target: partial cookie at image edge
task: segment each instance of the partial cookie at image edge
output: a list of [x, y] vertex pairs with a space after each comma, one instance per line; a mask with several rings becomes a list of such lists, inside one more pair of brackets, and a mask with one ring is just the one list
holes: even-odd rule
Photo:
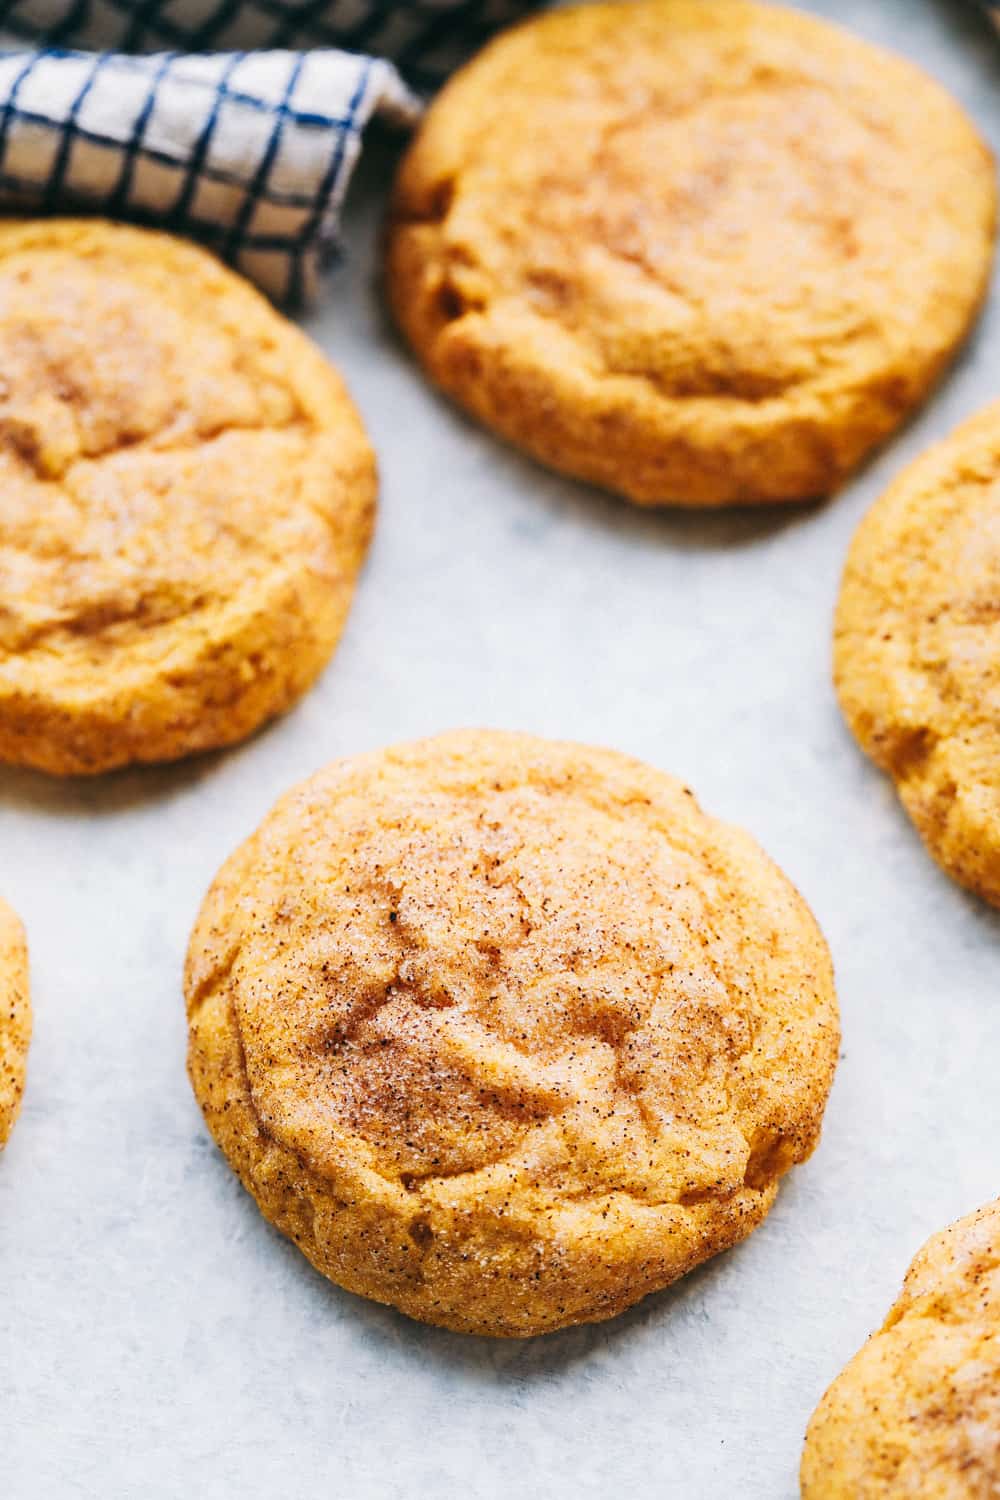
[[32, 1024], [29, 985], [27, 944], [23, 927], [13, 911], [0, 898], [0, 1149], [6, 1144], [19, 1112], [25, 1084], [27, 1056], [30, 1042]]
[[375, 459], [355, 406], [337, 372], [310, 339], [205, 250], [166, 235], [96, 220], [51, 219], [0, 224], [0, 349], [5, 354], [0, 409], [0, 566], [5, 606], [0, 619], [0, 760], [58, 775], [94, 774], [130, 764], [164, 761], [235, 743], [296, 702], [326, 666], [341, 633], [373, 526], [376, 488]]
[[930, 854], [951, 877], [995, 906], [1000, 906], [1000, 727], [994, 707], [1000, 698], [1000, 405], [995, 402], [969, 419], [903, 470], [863, 518], [852, 539], [842, 578], [834, 626], [834, 680], [842, 711], [859, 746], [888, 774]]
[[809, 1424], [801, 1466], [801, 1500], [987, 1500], [1000, 1484], [1000, 1204], [995, 1201], [931, 1237], [912, 1261], [901, 1292], [881, 1328], [851, 1360], [824, 1395]]

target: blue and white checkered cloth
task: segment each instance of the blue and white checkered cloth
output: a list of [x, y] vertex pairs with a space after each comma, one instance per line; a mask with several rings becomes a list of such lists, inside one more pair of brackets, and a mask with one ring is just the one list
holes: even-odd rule
[[[413, 124], [421, 108], [414, 88], [430, 88], [499, 25], [527, 9], [527, 0], [174, 0], [0, 0], [0, 31], [45, 43], [38, 51], [0, 51], [0, 209], [24, 213], [97, 212], [197, 237], [279, 300], [298, 301], [310, 295], [336, 241], [339, 212], [367, 123], [375, 116], [397, 125]], [[92, 52], [65, 50], [69, 43], [102, 48]]]

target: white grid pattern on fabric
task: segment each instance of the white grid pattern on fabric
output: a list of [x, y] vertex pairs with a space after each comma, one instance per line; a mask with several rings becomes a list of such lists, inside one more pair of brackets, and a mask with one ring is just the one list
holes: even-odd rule
[[388, 62], [340, 52], [239, 54], [129, 56], [50, 51], [0, 54], [0, 206], [33, 212], [99, 212], [197, 237], [280, 300], [298, 302], [313, 292], [319, 271], [334, 250], [337, 216], [367, 121], [377, 112], [402, 124], [415, 118], [417, 106]]
[[391, 58], [414, 88], [433, 89], [460, 60], [481, 45], [492, 32], [520, 17], [530, 6], [530, 0], [0, 0], [0, 27], [53, 45], [121, 50], [126, 52], [336, 48]]
[[[531, 8], [532, 0], [0, 0], [0, 32], [36, 40], [39, 51], [0, 51], [0, 211], [102, 213], [198, 238], [280, 300], [298, 303], [314, 291], [320, 270], [335, 254], [339, 212], [367, 123], [375, 116], [400, 126], [415, 123], [420, 105], [408, 86], [431, 87], [495, 29]], [[70, 44], [102, 47], [101, 51], [70, 50]]]

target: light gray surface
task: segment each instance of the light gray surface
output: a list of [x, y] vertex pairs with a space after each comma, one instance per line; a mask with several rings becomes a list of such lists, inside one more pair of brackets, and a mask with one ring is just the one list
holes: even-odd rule
[[[25, 1111], [0, 1166], [0, 1491], [7, 1500], [171, 1500], [187, 1496], [572, 1497], [623, 1493], [683, 1500], [792, 1500], [803, 1426], [824, 1386], [885, 1312], [911, 1254], [927, 1234], [999, 1191], [1000, 918], [947, 882], [924, 854], [887, 785], [848, 740], [828, 684], [830, 615], [847, 539], [864, 509], [902, 463], [1000, 388], [1000, 311], [994, 304], [961, 365], [917, 422], [834, 504], [780, 515], [705, 518], [642, 514], [536, 469], [473, 428], [429, 393], [384, 326], [370, 272], [386, 158], [379, 159], [353, 197], [351, 260], [310, 328], [344, 367], [382, 458], [383, 492], [379, 532], [342, 648], [317, 689], [283, 722], [228, 756], [81, 785], [0, 771], [0, 889], [19, 907], [31, 935], [36, 1026]], [[189, 925], [214, 870], [284, 789], [331, 757], [459, 724], [491, 724], [614, 744], [690, 779], [708, 809], [749, 826], [810, 899], [834, 950], [843, 1013], [844, 1053], [818, 1153], [788, 1181], [768, 1222], [745, 1245], [613, 1323], [528, 1342], [494, 1343], [428, 1330], [328, 1286], [258, 1215], [209, 1142], [186, 1082], [179, 976]], [[819, 9], [926, 60], [1000, 142], [1000, 61], [983, 26], [932, 0], [827, 0]]]

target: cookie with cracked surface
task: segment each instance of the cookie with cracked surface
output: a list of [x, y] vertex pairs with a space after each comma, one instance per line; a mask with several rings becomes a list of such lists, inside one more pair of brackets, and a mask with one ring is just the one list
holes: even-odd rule
[[375, 487], [374, 461], [359, 418], [338, 376], [310, 341], [208, 253], [169, 236], [93, 221], [48, 220], [0, 224], [0, 760], [59, 774], [100, 772], [132, 762], [166, 760], [237, 741], [299, 698], [325, 665], [340, 634], [372, 525]]
[[910, 1266], [900, 1295], [883, 1325], [838, 1377], [823, 1398], [809, 1425], [801, 1468], [802, 1500], [992, 1500], [1000, 1491], [1000, 1202], [994, 1202], [929, 1239]]
[[977, 414], [905, 470], [863, 519], [850, 546], [836, 613], [834, 663], [837, 692], [849, 725], [863, 749], [893, 777], [902, 800], [932, 855], [952, 877], [996, 905], [1000, 905], [1000, 402]]
[[334, 1282], [425, 1321], [472, 1333], [517, 1336], [608, 1318], [749, 1234], [767, 1215], [783, 1173], [813, 1151], [835, 1064], [839, 1023], [827, 948], [802, 898], [746, 834], [707, 817], [680, 782], [621, 754], [515, 734], [461, 731], [335, 763], [287, 795], [219, 873], [193, 932], [186, 972], [192, 1083], [214, 1137], [264, 1213]]
[[557, 10], [502, 35], [448, 84], [432, 106], [398, 174], [388, 240], [387, 289], [395, 316], [431, 378], [480, 420], [545, 463], [645, 504], [717, 505], [804, 500], [829, 493], [921, 401], [963, 337], [985, 293], [994, 239], [995, 191], [991, 154], [958, 105], [918, 68], [811, 16], [746, 0], [638, 0]]
[[19, 1111], [25, 1080], [26, 1061], [31, 1032], [27, 950], [23, 928], [10, 907], [0, 899], [0, 1147], [5, 1145]]

